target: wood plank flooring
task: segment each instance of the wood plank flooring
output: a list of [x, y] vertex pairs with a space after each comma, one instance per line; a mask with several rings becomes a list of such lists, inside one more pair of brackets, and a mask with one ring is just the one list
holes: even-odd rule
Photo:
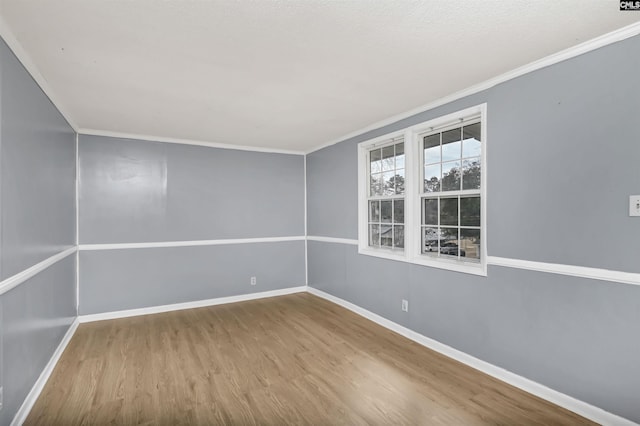
[[86, 324], [80, 324], [24, 425], [180, 425], [185, 424], [281, 425], [285, 424], [356, 425], [424, 424], [429, 425], [559, 425], [594, 424], [582, 417], [528, 394], [410, 341], [334, 304], [306, 293], [288, 296]]

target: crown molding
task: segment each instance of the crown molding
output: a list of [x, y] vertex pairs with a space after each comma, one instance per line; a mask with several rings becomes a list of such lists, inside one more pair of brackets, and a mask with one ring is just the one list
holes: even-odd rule
[[48, 83], [19, 41], [13, 34], [3, 17], [0, 14], [0, 36], [5, 42], [21, 64], [36, 83], [71, 127], [77, 132], [79, 128], [69, 111], [61, 101], [55, 92]]
[[304, 151], [251, 146], [212, 142], [198, 140], [164, 137], [149, 135], [128, 133], [91, 129], [80, 128], [77, 131], [80, 135], [95, 136], [138, 140], [156, 142], [178, 144], [200, 146], [215, 148], [257, 152], [298, 155], [305, 155]]
[[349, 133], [306, 151], [308, 154], [380, 128], [421, 113], [483, 91], [510, 80], [532, 72], [614, 43], [640, 34], [640, 21], [592, 39], [512, 70], [490, 79], [457, 92], [391, 117], [378, 121], [358, 130]]

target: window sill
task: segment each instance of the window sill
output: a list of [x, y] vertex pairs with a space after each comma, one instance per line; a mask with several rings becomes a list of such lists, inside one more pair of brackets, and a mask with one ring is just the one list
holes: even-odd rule
[[367, 246], [365, 247], [359, 247], [358, 253], [366, 255], [377, 257], [395, 261], [408, 262], [408, 260], [405, 252], [400, 250], [382, 249], [378, 249]]
[[410, 261], [412, 263], [424, 266], [447, 270], [457, 272], [481, 276], [487, 276], [486, 262], [474, 263], [465, 262], [449, 259], [441, 259], [435, 260], [422, 255], [420, 255]]
[[396, 261], [447, 270], [455, 272], [470, 274], [480, 276], [487, 276], [487, 272], [486, 263], [480, 263], [474, 264], [461, 262], [454, 260], [442, 259], [436, 260], [427, 258], [421, 255], [416, 257], [410, 258], [405, 252], [374, 248], [367, 246], [363, 247], [359, 245], [358, 253], [364, 255], [371, 256]]

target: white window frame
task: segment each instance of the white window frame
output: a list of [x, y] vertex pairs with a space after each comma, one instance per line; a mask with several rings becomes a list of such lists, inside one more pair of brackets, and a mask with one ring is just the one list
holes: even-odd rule
[[[471, 274], [487, 276], [487, 217], [486, 213], [487, 197], [487, 104], [485, 103], [449, 114], [362, 142], [358, 146], [358, 250], [360, 254]], [[422, 185], [421, 143], [418, 136], [425, 133], [466, 121], [470, 118], [479, 116], [481, 126], [481, 173], [480, 194], [481, 200], [480, 263], [465, 262], [459, 260], [425, 255], [421, 251], [422, 237], [421, 209]], [[404, 223], [405, 245], [404, 251], [369, 246], [368, 223], [369, 166], [368, 162], [370, 150], [383, 146], [388, 140], [404, 136], [405, 168]], [[448, 194], [443, 192], [443, 197]]]
[[[411, 187], [411, 183], [414, 179], [414, 174], [413, 167], [407, 163], [407, 158], [411, 158], [407, 154], [407, 145], [406, 132], [404, 130], [391, 133], [369, 140], [363, 144], [359, 144], [358, 169], [359, 175], [358, 180], [359, 216], [359, 253], [401, 261], [406, 260], [406, 254], [410, 247], [408, 243], [407, 211], [411, 208], [408, 204]], [[400, 250], [396, 248], [375, 247], [369, 246], [369, 178], [370, 174], [369, 153], [371, 150], [398, 143], [397, 138], [403, 138], [405, 158], [405, 183], [404, 204], [404, 231], [405, 235], [404, 250]]]

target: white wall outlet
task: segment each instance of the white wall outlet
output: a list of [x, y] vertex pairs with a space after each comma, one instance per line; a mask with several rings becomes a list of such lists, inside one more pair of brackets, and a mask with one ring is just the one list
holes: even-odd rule
[[402, 311], [407, 312], [408, 312], [408, 301], [404, 299], [402, 301]]
[[629, 216], [640, 216], [640, 195], [631, 195], [629, 199]]
[[257, 284], [257, 278], [254, 276], [250, 278], [250, 284], [253, 286]]

